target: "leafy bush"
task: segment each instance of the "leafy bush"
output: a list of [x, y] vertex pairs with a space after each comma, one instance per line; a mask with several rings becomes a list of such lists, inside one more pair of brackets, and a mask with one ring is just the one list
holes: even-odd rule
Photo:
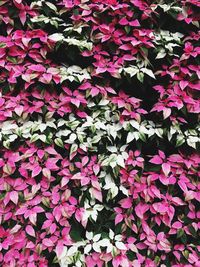
[[0, 172], [0, 265], [4, 267], [68, 266], [87, 267], [119, 266], [128, 267], [165, 267], [200, 266], [200, 158], [199, 154], [200, 142], [200, 107], [199, 92], [200, 88], [199, 39], [200, 4], [198, 0], [151, 1], [147, 0], [55, 0], [49, 1], [1, 0], [0, 5]]

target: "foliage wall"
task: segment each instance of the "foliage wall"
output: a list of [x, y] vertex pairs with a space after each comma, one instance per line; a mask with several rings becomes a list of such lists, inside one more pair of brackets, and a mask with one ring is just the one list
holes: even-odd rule
[[200, 123], [200, 81], [200, 40], [199, 22], [200, 18], [200, 2], [196, 0], [57, 0], [41, 1], [18, 0], [0, 0], [0, 212], [0, 267], [44, 267], [48, 266], [107, 267], [113, 266], [134, 267], [200, 267], [200, 262]]

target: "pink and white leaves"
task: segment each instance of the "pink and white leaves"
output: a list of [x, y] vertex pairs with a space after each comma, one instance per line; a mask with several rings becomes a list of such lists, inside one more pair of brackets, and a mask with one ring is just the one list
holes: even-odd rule
[[[97, 0], [87, 1], [42, 1], [29, 4], [25, 1], [19, 0], [12, 1], [4, 0], [0, 5], [0, 21], [2, 28], [0, 39], [0, 140], [1, 144], [0, 175], [0, 266], [50, 266], [56, 254], [60, 264], [82, 266], [96, 266], [101, 267], [105, 264], [116, 266], [166, 266], [170, 264], [174, 267], [199, 265], [199, 216], [200, 186], [198, 181], [200, 161], [196, 149], [198, 142], [188, 148], [188, 140], [199, 140], [196, 132], [200, 107], [198, 96], [200, 71], [197, 59], [200, 53], [199, 46], [199, 32], [195, 30], [198, 25], [198, 1], [176, 1], [172, 5], [140, 0], [136, 1]], [[166, 44], [164, 58], [157, 56], [159, 49], [155, 35], [162, 19], [161, 10], [164, 17], [172, 15], [175, 22], [172, 28], [174, 36], [176, 35], [175, 23], [184, 33], [177, 46], [170, 41]], [[134, 139], [127, 145], [125, 140], [128, 132], [134, 128], [130, 121], [139, 125], [146, 121], [153, 127], [146, 126], [150, 134], [147, 141]], [[92, 44], [92, 50], [79, 46], [75, 56], [70, 53], [74, 48], [48, 36], [59, 31], [65, 38], [70, 37], [76, 44], [84, 41]], [[96, 240], [88, 253], [83, 253], [84, 249], [89, 243], [86, 234], [88, 228]], [[131, 66], [143, 70], [143, 74], [130, 73], [130, 77], [125, 77], [122, 70]], [[102, 158], [111, 158], [114, 153], [119, 164], [102, 164]], [[185, 135], [179, 151], [175, 146], [183, 131]], [[68, 60], [74, 64], [86, 64], [83, 69], [76, 66], [71, 68], [65, 64]], [[156, 90], [157, 96], [151, 94], [152, 87]], [[137, 78], [141, 83], [144, 77], [144, 84], [140, 88]], [[61, 44], [61, 59], [57, 56], [59, 52]], [[190, 126], [188, 133], [182, 130]], [[66, 73], [71, 75], [69, 79], [65, 78]], [[138, 130], [142, 136], [144, 128]], [[64, 23], [67, 16], [69, 25]], [[53, 18], [48, 19], [45, 12]], [[151, 81], [151, 77], [156, 78], [155, 82]], [[154, 99], [146, 99], [152, 95]], [[187, 31], [191, 25], [191, 32]], [[159, 129], [164, 130], [161, 135]]]

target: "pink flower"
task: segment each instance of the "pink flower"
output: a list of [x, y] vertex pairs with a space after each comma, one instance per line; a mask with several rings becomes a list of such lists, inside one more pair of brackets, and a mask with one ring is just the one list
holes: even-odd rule
[[147, 238], [144, 242], [145, 244], [149, 246], [149, 248], [156, 252], [158, 251], [156, 250], [161, 250], [161, 251], [163, 250], [168, 253], [169, 252], [171, 251], [171, 246], [164, 233], [165, 232], [160, 232], [157, 236], [154, 234], [150, 234], [152, 235], [147, 236]]

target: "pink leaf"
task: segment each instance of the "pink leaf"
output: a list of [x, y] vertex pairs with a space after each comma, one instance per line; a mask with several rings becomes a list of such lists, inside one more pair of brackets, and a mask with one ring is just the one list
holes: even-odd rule
[[162, 165], [162, 169], [166, 177], [167, 176], [168, 176], [169, 173], [171, 169], [170, 164], [166, 163], [163, 163]]
[[90, 178], [85, 176], [82, 176], [81, 183], [82, 186], [89, 184], [90, 180]]
[[43, 223], [42, 228], [43, 229], [49, 228], [52, 224], [52, 221], [51, 220], [47, 220]]
[[96, 176], [98, 174], [100, 170], [100, 166], [98, 164], [94, 164], [93, 166], [93, 170]]
[[38, 175], [38, 173], [39, 175], [42, 170], [42, 168], [38, 165], [35, 167], [34, 168], [32, 172], [32, 177], [34, 177]]
[[41, 159], [43, 158], [45, 153], [44, 150], [39, 149], [37, 152], [38, 157]]
[[51, 234], [53, 234], [56, 230], [57, 227], [55, 223], [53, 223], [50, 227], [49, 231], [50, 231]]
[[185, 201], [189, 201], [193, 199], [194, 199], [195, 195], [195, 192], [191, 191], [193, 190], [189, 190], [185, 192]]
[[27, 225], [26, 228], [26, 232], [31, 236], [35, 237], [35, 231], [31, 225]]
[[135, 212], [137, 216], [141, 219], [145, 218], [144, 217], [145, 212], [149, 209], [149, 205], [148, 204], [140, 203], [135, 207]]
[[179, 182], [178, 180], [178, 184], [180, 188], [181, 188], [183, 192], [187, 191], [187, 187], [184, 181], [180, 180]]
[[160, 176], [159, 174], [159, 179], [161, 183], [165, 185], [169, 185], [169, 178], [167, 177], [163, 174], [161, 174]]
[[126, 199], [122, 199], [120, 202], [121, 207], [127, 209], [131, 207], [132, 207], [132, 199], [130, 198], [124, 198]]
[[163, 113], [163, 115], [164, 119], [168, 118], [171, 114], [171, 109], [169, 108], [164, 108]]
[[5, 101], [3, 98], [0, 98], [0, 107], [2, 107], [4, 105]]
[[58, 241], [57, 245], [55, 251], [56, 249], [56, 253], [58, 257], [61, 256], [61, 255], [63, 251], [64, 246], [63, 245], [62, 241]]
[[117, 214], [115, 218], [115, 225], [119, 223], [123, 220], [123, 215], [121, 214]]
[[87, 116], [88, 116], [86, 112], [77, 111], [76, 115], [77, 114], [80, 118], [87, 118]]
[[88, 163], [89, 159], [87, 156], [84, 156], [82, 159], [82, 166], [84, 166]]
[[24, 107], [20, 105], [18, 106], [14, 109], [14, 110], [16, 114], [20, 117], [21, 116], [23, 112], [23, 109]]
[[182, 228], [182, 223], [178, 221], [177, 221], [173, 223], [172, 226], [173, 228], [178, 229]]
[[50, 83], [52, 79], [52, 74], [48, 73], [44, 73], [42, 77], [44, 79], [44, 83]]
[[96, 189], [97, 188], [92, 188], [92, 193], [93, 197], [100, 201], [101, 203], [102, 201], [102, 192]]
[[180, 80], [180, 87], [183, 91], [188, 84], [188, 81], [186, 81], [182, 80], [181, 82]]
[[127, 51], [132, 49], [132, 45], [130, 44], [123, 44], [125, 45], [121, 45], [119, 48], [123, 50]]
[[42, 66], [44, 65], [38, 64], [33, 65], [35, 64], [31, 65], [28, 67], [28, 68], [33, 71], [40, 72], [44, 72], [47, 70]]
[[131, 55], [127, 55], [129, 54], [125, 55], [124, 54], [123, 59], [127, 61], [131, 61], [135, 59], [137, 59]]
[[151, 162], [151, 163], [159, 165], [162, 164], [163, 160], [157, 155], [153, 157], [149, 162]]
[[43, 168], [42, 171], [43, 175], [50, 180], [51, 176], [51, 171], [49, 169], [45, 168]]
[[16, 191], [12, 191], [11, 193], [10, 191], [10, 200], [17, 205], [18, 201], [18, 193]]
[[136, 27], [140, 26], [140, 24], [138, 20], [137, 19], [132, 21], [129, 23], [130, 25]]
[[26, 208], [25, 206], [20, 208], [16, 211], [15, 215], [20, 215], [24, 214], [27, 210], [27, 206]]
[[73, 104], [78, 108], [80, 105], [80, 100], [78, 99], [73, 98], [75, 99], [73, 99], [72, 97], [71, 102]]
[[47, 247], [53, 247], [54, 245], [54, 243], [50, 240], [52, 239], [49, 239], [45, 238], [44, 240], [43, 238], [42, 244], [46, 246]]
[[80, 172], [75, 174], [70, 178], [73, 180], [77, 180], [75, 179], [80, 180], [84, 177], [83, 176]]
[[119, 24], [121, 25], [125, 25], [129, 24], [128, 20], [124, 17], [125, 18], [120, 19]]
[[29, 219], [30, 220], [32, 224], [36, 225], [37, 216], [36, 213], [32, 213], [34, 214], [30, 214]]
[[93, 87], [90, 92], [93, 98], [95, 96], [99, 93], [99, 89], [95, 87]]
[[[26, 12], [22, 10], [21, 12], [20, 10], [19, 17], [22, 24], [23, 26], [25, 24], [26, 20]], [[20, 0], [18, 0], [18, 1], [19, 1]]]
[[69, 181], [69, 177], [64, 176], [61, 181], [61, 187], [64, 187]]

